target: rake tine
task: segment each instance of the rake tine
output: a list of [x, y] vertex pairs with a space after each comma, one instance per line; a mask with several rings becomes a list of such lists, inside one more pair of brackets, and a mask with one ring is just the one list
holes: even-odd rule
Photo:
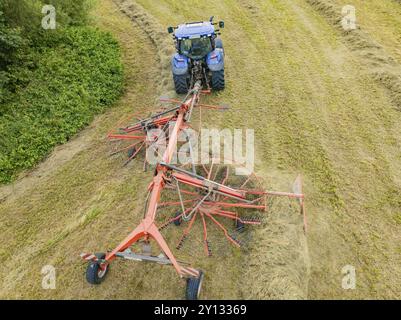
[[234, 236], [230, 235], [226, 229], [210, 214], [205, 212], [206, 215], [221, 229], [228, 240], [236, 246], [239, 247], [241, 247], [241, 245], [240, 241], [235, 238]]
[[215, 210], [214, 214], [224, 217], [236, 220], [241, 222], [245, 224], [261, 224], [261, 220], [259, 217], [241, 218], [235, 213], [231, 212], [232, 211]]
[[205, 252], [208, 256], [212, 256], [212, 254], [209, 242], [207, 238], [207, 230], [206, 223], [203, 212], [200, 211], [201, 219], [202, 217], [203, 230], [204, 236], [203, 238], [204, 242], [204, 246]]
[[131, 148], [136, 146], [138, 144], [142, 142], [140, 141], [138, 142], [136, 142], [128, 146], [115, 151], [109, 154], [109, 156], [112, 156], [116, 154], [127, 150]]
[[160, 230], [164, 229], [165, 228], [169, 225], [175, 221], [180, 219], [185, 214], [190, 210], [192, 209], [190, 208], [189, 208], [184, 211], [186, 212], [181, 213], [178, 215], [174, 217], [169, 219], [161, 225]]
[[124, 166], [125, 166], [132, 160], [133, 160], [142, 148], [144, 146], [145, 142], [143, 142], [135, 152], [123, 165]]
[[185, 229], [183, 234], [176, 247], [177, 250], [180, 250], [183, 244], [183, 243], [187, 238], [187, 237], [191, 230], [197, 214], [197, 210], [193, 215], [192, 219], [191, 219], [189, 224], [187, 228]]
[[[168, 201], [170, 202], [166, 201], [168, 202], [163, 202], [159, 203], [158, 209], [159, 208], [170, 206], [181, 205], [181, 202], [179, 201]], [[183, 203], [187, 203], [194, 202], [200, 199], [198, 198], [195, 199], [183, 200]]]
[[182, 217], [182, 213], [180, 214], [175, 217], [170, 219], [162, 224], [159, 228], [159, 230], [163, 230], [164, 229], [172, 223], [177, 220], [181, 218]]
[[232, 215], [223, 213], [216, 211], [212, 213], [212, 214], [227, 218], [235, 220], [239, 220], [238, 219], [236, 215]]

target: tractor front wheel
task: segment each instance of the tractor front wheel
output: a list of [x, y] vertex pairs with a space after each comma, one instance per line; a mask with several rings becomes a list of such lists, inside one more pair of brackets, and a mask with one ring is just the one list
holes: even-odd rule
[[187, 280], [186, 295], [186, 299], [189, 300], [198, 300], [199, 298], [203, 280], [204, 275], [202, 271], [201, 270], [198, 278], [188, 278]]
[[[90, 261], [87, 268], [86, 273], [86, 280], [91, 284], [100, 284], [105, 278], [108, 272], [109, 266], [108, 264], [103, 264], [103, 265], [97, 261]], [[100, 254], [96, 254], [97, 259], [104, 259], [106, 254], [102, 253]]]
[[185, 94], [187, 93], [189, 89], [188, 76], [187, 74], [181, 75], [177, 75], [173, 74], [173, 78], [175, 87], [175, 90], [177, 94]]
[[222, 90], [223, 90], [225, 86], [224, 69], [219, 71], [214, 71], [212, 72], [211, 81], [212, 89], [217, 91]]

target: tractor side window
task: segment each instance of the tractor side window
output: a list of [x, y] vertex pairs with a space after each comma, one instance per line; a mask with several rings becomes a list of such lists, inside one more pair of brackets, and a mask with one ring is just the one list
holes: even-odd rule
[[191, 49], [191, 39], [185, 39], [181, 41], [181, 45], [180, 47], [181, 51], [184, 55], [188, 55]]

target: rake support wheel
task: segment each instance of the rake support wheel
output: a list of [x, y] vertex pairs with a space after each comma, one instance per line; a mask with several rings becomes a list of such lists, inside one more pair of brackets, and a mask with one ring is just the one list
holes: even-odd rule
[[186, 293], [186, 299], [189, 300], [198, 300], [200, 295], [203, 280], [204, 274], [201, 270], [198, 278], [188, 278], [187, 280]]
[[[90, 261], [88, 264], [86, 272], [86, 279], [90, 284], [97, 285], [101, 283], [105, 278], [108, 272], [109, 267], [108, 263], [103, 265], [97, 261]], [[95, 254], [98, 259], [104, 259], [106, 254], [102, 253], [97, 253], [99, 254]]]

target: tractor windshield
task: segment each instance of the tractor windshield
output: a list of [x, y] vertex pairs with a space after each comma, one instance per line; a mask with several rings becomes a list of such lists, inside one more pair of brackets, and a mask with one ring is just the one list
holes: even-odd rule
[[201, 59], [205, 56], [210, 52], [212, 51], [211, 39], [207, 37], [203, 37], [201, 38], [187, 39], [181, 40], [180, 46], [180, 50], [182, 54], [196, 60], [197, 59]]

